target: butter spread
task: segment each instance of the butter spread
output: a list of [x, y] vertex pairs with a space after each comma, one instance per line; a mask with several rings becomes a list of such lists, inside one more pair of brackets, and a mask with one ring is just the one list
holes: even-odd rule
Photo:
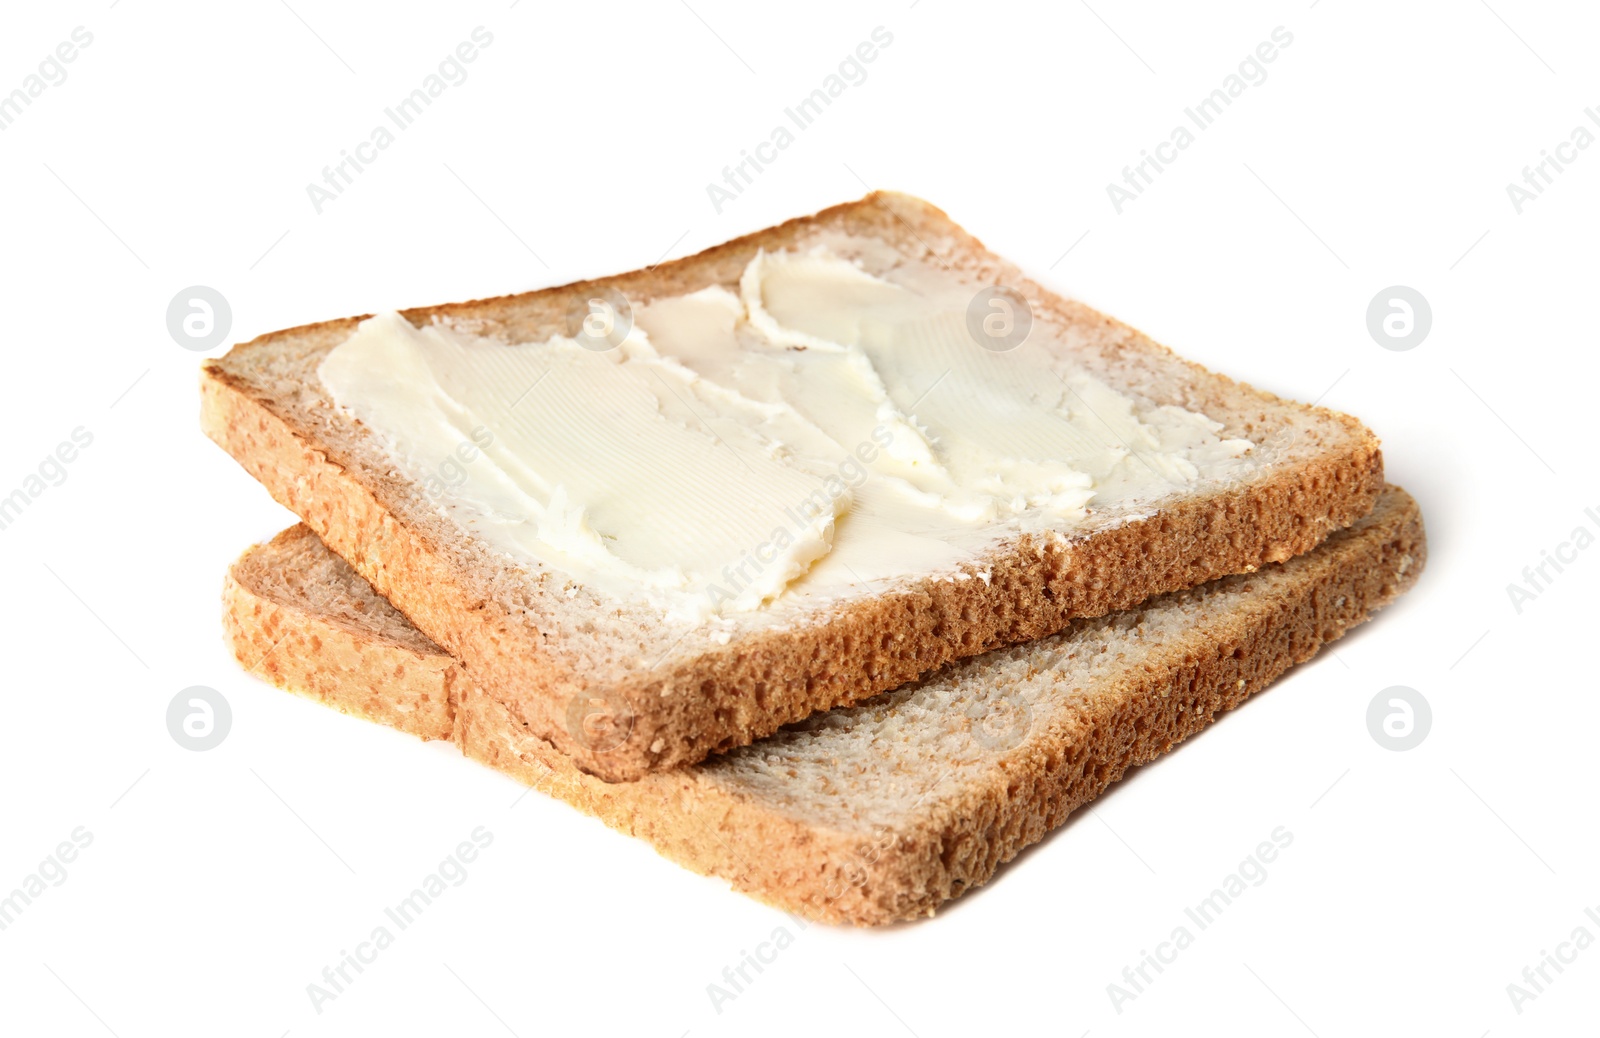
[[1041, 324], [1020, 348], [1002, 352], [980, 348], [968, 330], [967, 310], [977, 286], [930, 267], [888, 266], [880, 277], [843, 255], [875, 245], [846, 238], [800, 252], [758, 253], [733, 291], [719, 285], [635, 307], [633, 326], [617, 348], [598, 352], [560, 334], [540, 343], [510, 343], [440, 321], [419, 329], [392, 311], [369, 319], [323, 359], [318, 375], [335, 404], [374, 433], [405, 477], [442, 489], [436, 500], [445, 515], [512, 559], [537, 562], [614, 597], [645, 601], [674, 618], [699, 622], [846, 594], [853, 588], [922, 573], [970, 580], [975, 553], [1010, 532], [1071, 532], [1092, 509], [1140, 505], [1237, 467], [1249, 441], [1219, 439], [1220, 424], [1179, 407], [1141, 404], [1074, 365]]

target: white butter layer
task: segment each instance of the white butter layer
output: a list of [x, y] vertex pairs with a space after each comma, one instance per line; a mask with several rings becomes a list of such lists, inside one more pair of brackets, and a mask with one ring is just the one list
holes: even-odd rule
[[1004, 353], [981, 348], [967, 331], [966, 309], [977, 287], [937, 270], [897, 268], [877, 277], [824, 246], [802, 253], [758, 254], [746, 267], [736, 293], [718, 286], [636, 307], [633, 329], [616, 349], [596, 353], [563, 336], [517, 345], [477, 336], [444, 322], [417, 329], [395, 312], [374, 316], [325, 357], [318, 374], [336, 405], [374, 432], [404, 476], [428, 488], [444, 514], [494, 548], [522, 561], [536, 561], [610, 596], [646, 602], [675, 618], [699, 621], [847, 593], [857, 587], [928, 572], [952, 575], [980, 549], [1011, 531], [1071, 531], [1091, 509], [1149, 502], [1235, 467], [1250, 443], [1218, 438], [1221, 425], [1179, 407], [1144, 407], [1071, 364], [1041, 322], [1022, 346]]

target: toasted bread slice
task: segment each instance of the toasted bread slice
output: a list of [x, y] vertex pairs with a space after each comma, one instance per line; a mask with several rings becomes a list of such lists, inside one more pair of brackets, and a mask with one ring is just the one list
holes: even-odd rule
[[203, 429], [424, 632], [470, 668], [476, 684], [532, 733], [555, 744], [584, 770], [616, 782], [687, 764], [765, 736], [816, 711], [856, 702], [929, 673], [950, 661], [1058, 631], [1073, 619], [1129, 608], [1150, 597], [1293, 557], [1369, 512], [1382, 486], [1382, 458], [1376, 438], [1349, 416], [1282, 400], [1186, 362], [1131, 328], [1041, 288], [925, 202], [899, 195], [876, 194], [651, 269], [534, 293], [407, 311], [411, 323], [458, 322], [513, 343], [536, 343], [565, 331], [570, 306], [602, 289], [617, 289], [636, 305], [717, 286], [737, 291], [741, 273], [758, 252], [799, 251], [828, 236], [869, 241], [897, 267], [937, 267], [975, 285], [1005, 285], [1021, 293], [1031, 307], [1036, 335], [1094, 378], [1147, 408], [1174, 406], [1201, 413], [1253, 447], [1238, 470], [1137, 502], [1096, 509], [1065, 531], [1004, 532], [958, 568], [860, 584], [807, 610], [758, 608], [714, 629], [568, 579], [562, 572], [494, 550], [399, 469], [376, 434], [336, 406], [317, 376], [320, 362], [356, 329], [358, 317], [266, 334], [205, 365], [202, 378]]
[[1072, 624], [1057, 635], [955, 663], [919, 683], [810, 719], [703, 763], [613, 785], [586, 774], [473, 682], [466, 669], [429, 641], [303, 525], [243, 554], [226, 580], [224, 626], [236, 657], [269, 680], [343, 711], [430, 739], [452, 739], [470, 756], [652, 843], [662, 855], [773, 905], [817, 920], [872, 925], [920, 917], [987, 879], [1128, 771], [1172, 749], [1409, 588], [1426, 562], [1421, 512], [1407, 493], [1391, 487], [1370, 515], [1314, 551], [1259, 571], [1160, 596], [1137, 608]]

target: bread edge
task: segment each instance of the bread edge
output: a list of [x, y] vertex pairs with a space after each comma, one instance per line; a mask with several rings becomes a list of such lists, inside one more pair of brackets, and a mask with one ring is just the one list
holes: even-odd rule
[[[650, 842], [660, 854], [697, 873], [722, 877], [743, 893], [810, 920], [873, 926], [930, 916], [943, 903], [989, 881], [1006, 862], [1059, 826], [1128, 771], [1170, 751], [1409, 589], [1426, 566], [1427, 547], [1420, 509], [1410, 496], [1394, 487], [1369, 523], [1344, 533], [1323, 553], [1295, 560], [1304, 569], [1277, 601], [1267, 595], [1231, 616], [1225, 635], [1202, 629], [1157, 667], [1137, 667], [1122, 695], [1098, 698], [1088, 741], [1022, 749], [1008, 765], [1006, 783], [973, 789], [959, 803], [932, 802], [908, 831], [865, 834], [811, 826], [698, 780], [693, 767], [652, 774], [634, 783], [612, 784], [582, 773], [562, 753], [517, 722], [502, 703], [475, 686], [458, 663], [441, 653], [420, 671], [449, 705], [449, 726], [417, 731], [391, 720], [415, 712], [373, 709], [372, 697], [414, 695], [418, 686], [398, 686], [389, 680], [391, 651], [410, 667], [422, 653], [272, 599], [238, 572], [254, 548], [230, 569], [224, 588], [224, 631], [240, 662], [269, 660], [254, 670], [269, 680], [346, 712], [428, 738], [451, 738], [467, 755], [603, 820], [608, 826]], [[326, 673], [329, 646], [335, 659], [367, 658], [370, 667]], [[342, 641], [363, 642], [353, 654]]]
[[[1152, 515], [1071, 544], [1023, 542], [1012, 555], [995, 561], [989, 582], [924, 580], [789, 632], [745, 637], [736, 648], [645, 672], [626, 685], [596, 689], [544, 645], [542, 636], [501, 604], [475, 594], [467, 577], [445, 561], [425, 533], [400, 521], [368, 489], [217, 365], [202, 370], [202, 425], [206, 432], [431, 637], [473, 666], [516, 715], [590, 771], [610, 781], [629, 781], [750, 742], [819, 710], [850, 704], [921, 676], [950, 660], [1051, 633], [1073, 617], [1102, 615], [1159, 594], [1303, 553], [1370, 511], [1382, 484], [1382, 456], [1375, 438], [1350, 417], [1336, 416], [1352, 436], [1349, 450], [1201, 498], [1184, 498]], [[590, 747], [566, 728], [567, 708], [576, 696], [599, 693], [628, 719], [633, 735], [616, 746]], [[667, 265], [691, 265], [810, 223], [885, 203], [876, 194], [713, 247]], [[483, 304], [479, 301], [405, 311], [413, 319], [457, 313]], [[932, 206], [918, 202], [976, 249], [983, 246]], [[321, 324], [260, 336], [242, 349]], [[1197, 372], [1233, 383], [1185, 360]]]

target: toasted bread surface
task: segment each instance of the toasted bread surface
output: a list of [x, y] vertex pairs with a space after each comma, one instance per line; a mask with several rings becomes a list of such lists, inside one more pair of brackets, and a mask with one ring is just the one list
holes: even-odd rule
[[1285, 401], [1182, 360], [1134, 330], [1030, 282], [926, 202], [881, 192], [648, 270], [527, 294], [407, 311], [414, 324], [438, 317], [467, 322], [513, 341], [541, 341], [562, 328], [572, 298], [606, 285], [638, 302], [736, 282], [756, 250], [800, 247], [820, 234], [841, 232], [885, 241], [911, 262], [938, 263], [978, 282], [1013, 286], [1089, 372], [1140, 400], [1197, 410], [1224, 425], [1224, 436], [1251, 439], [1262, 462], [1249, 478], [1199, 485], [1143, 508], [1096, 511], [1068, 539], [1017, 535], [975, 559], [965, 580], [941, 573], [873, 587], [800, 618], [749, 613], [732, 637], [686, 626], [488, 549], [445, 516], [419, 487], [398, 475], [367, 430], [334, 407], [315, 374], [321, 359], [353, 331], [358, 317], [265, 335], [204, 366], [202, 423], [206, 431], [422, 631], [469, 667], [478, 686], [531, 731], [556, 745], [586, 771], [616, 782], [683, 765], [762, 737], [818, 711], [856, 702], [922, 676], [951, 661], [1056, 632], [1072, 620], [1128, 608], [1150, 597], [1293, 557], [1369, 512], [1382, 486], [1382, 457], [1375, 437], [1347, 415]]
[[301, 525], [246, 553], [230, 570], [224, 591], [224, 629], [237, 658], [266, 679], [341, 710], [430, 739], [452, 739], [470, 756], [652, 843], [663, 856], [779, 907], [817, 920], [872, 925], [916, 918], [991, 878], [1001, 865], [1043, 837], [1132, 768], [1166, 753], [1412, 586], [1427, 559], [1420, 509], [1404, 491], [1390, 487], [1371, 514], [1308, 554], [1186, 591], [1169, 593], [1122, 612], [1075, 621], [1056, 635], [956, 662], [918, 682], [851, 707], [829, 711], [710, 760], [620, 784], [590, 776], [473, 681], [468, 669], [403, 621], [373, 588]]

